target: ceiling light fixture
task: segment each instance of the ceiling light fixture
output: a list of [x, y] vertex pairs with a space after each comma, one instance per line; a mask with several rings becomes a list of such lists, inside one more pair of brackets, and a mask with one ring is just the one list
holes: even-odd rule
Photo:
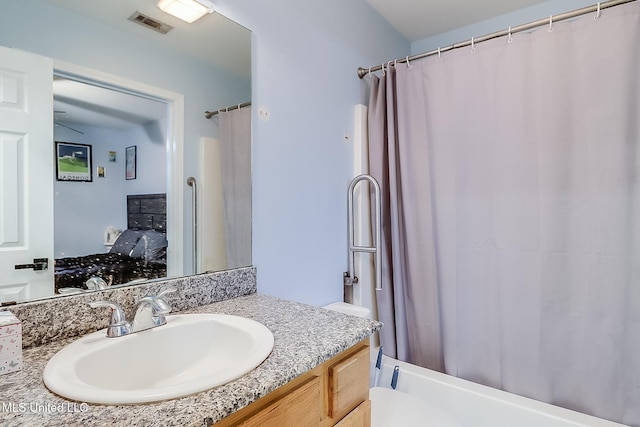
[[159, 0], [157, 4], [158, 7], [165, 12], [174, 16], [190, 24], [208, 13], [214, 13], [213, 5], [210, 0]]

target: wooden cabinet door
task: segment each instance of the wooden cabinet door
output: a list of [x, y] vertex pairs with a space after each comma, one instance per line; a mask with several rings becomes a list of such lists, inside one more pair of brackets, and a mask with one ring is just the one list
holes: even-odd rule
[[334, 427], [371, 427], [371, 400], [367, 400], [363, 402], [339, 422]]
[[320, 419], [320, 386], [321, 382], [318, 377], [313, 377], [292, 391], [255, 413], [251, 417], [238, 425], [242, 427], [314, 427], [319, 425]]
[[329, 399], [329, 416], [335, 420], [339, 420], [359, 405], [364, 401], [368, 400], [369, 386], [369, 348], [365, 347], [351, 356], [329, 367], [328, 371]]

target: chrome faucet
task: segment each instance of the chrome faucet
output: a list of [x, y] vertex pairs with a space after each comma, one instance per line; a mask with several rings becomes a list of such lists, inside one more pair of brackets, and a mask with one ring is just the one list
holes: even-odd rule
[[175, 288], [168, 288], [156, 296], [152, 295], [144, 297], [139, 300], [133, 322], [131, 323], [132, 333], [152, 328], [166, 324], [166, 317], [164, 316], [171, 312], [171, 308], [163, 298], [166, 294], [177, 291]]
[[111, 309], [111, 316], [109, 325], [106, 333], [107, 337], [119, 337], [131, 333], [131, 325], [126, 321], [126, 317], [122, 308], [119, 304], [108, 301], [97, 301], [88, 303], [92, 308], [107, 307]]
[[98, 301], [88, 303], [92, 308], [103, 307], [107, 307], [111, 309], [111, 316], [110, 323], [107, 329], [107, 337], [118, 337], [157, 327], [166, 324], [166, 315], [171, 312], [171, 308], [163, 298], [166, 294], [177, 291], [175, 288], [168, 288], [156, 296], [152, 295], [144, 297], [139, 300], [133, 321], [130, 323], [126, 321], [126, 317], [122, 308], [119, 304], [108, 301]]

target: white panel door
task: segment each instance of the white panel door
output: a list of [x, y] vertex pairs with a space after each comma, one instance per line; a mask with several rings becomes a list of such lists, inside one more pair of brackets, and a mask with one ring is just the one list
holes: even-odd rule
[[[53, 123], [53, 96], [52, 91], [53, 65], [51, 59], [13, 49], [0, 47], [0, 201], [0, 302], [14, 301], [45, 296], [53, 294], [53, 167], [54, 160]], [[48, 269], [28, 268], [15, 269], [16, 265], [34, 264], [34, 259], [47, 259]]]

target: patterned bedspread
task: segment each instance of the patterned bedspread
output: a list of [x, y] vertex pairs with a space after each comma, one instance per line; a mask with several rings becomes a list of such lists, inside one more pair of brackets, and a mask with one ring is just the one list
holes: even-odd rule
[[115, 253], [103, 253], [77, 257], [55, 259], [55, 288], [56, 294], [59, 288], [71, 287], [87, 289], [85, 282], [92, 277], [100, 277], [109, 285], [122, 284], [137, 279], [145, 278], [149, 279], [166, 277], [166, 262], [163, 260], [147, 261], [143, 258], [136, 258]]

